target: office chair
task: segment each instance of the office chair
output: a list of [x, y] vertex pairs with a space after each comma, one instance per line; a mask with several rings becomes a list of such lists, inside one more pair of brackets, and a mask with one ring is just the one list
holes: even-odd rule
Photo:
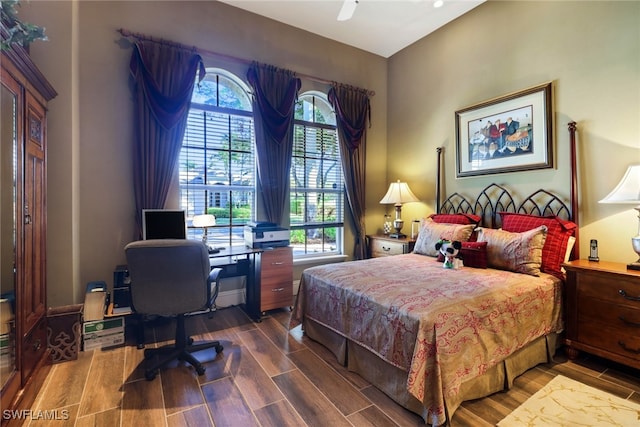
[[217, 354], [223, 350], [223, 346], [217, 341], [194, 344], [192, 339], [187, 335], [185, 327], [185, 316], [203, 310], [211, 311], [215, 309], [215, 297], [217, 296], [220, 268], [211, 270], [207, 246], [200, 241], [176, 239], [158, 239], [132, 242], [125, 247], [125, 251], [131, 282], [130, 290], [133, 309], [138, 315], [176, 316], [175, 345], [145, 350], [144, 356], [147, 360], [159, 355], [157, 362], [148, 365], [145, 374], [146, 380], [153, 380], [160, 369], [173, 360], [177, 359], [189, 362], [200, 376], [205, 372], [205, 368], [191, 353], [214, 347]]

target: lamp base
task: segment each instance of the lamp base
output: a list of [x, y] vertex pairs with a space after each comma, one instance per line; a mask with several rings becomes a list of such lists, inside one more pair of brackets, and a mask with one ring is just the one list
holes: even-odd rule
[[[640, 230], [639, 228], [639, 234], [631, 239], [633, 248], [636, 253], [640, 257]], [[640, 270], [640, 258], [639, 258], [636, 262], [631, 263], [627, 265], [627, 269], [634, 270]], [[638, 217], [640, 221], [640, 206], [638, 209], [639, 215]]]
[[400, 233], [392, 233], [388, 235], [388, 237], [395, 238], [404, 238], [408, 237], [404, 234]]
[[640, 271], [640, 258], [638, 261], [627, 264], [627, 269], [632, 270], [636, 270]]

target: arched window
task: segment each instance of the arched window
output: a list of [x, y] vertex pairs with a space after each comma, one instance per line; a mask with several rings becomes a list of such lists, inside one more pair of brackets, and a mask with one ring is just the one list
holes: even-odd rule
[[[180, 202], [189, 220], [195, 215], [207, 213], [215, 215], [217, 224], [208, 231], [208, 244], [222, 246], [244, 245], [243, 228], [245, 223], [255, 217], [255, 147], [254, 128], [249, 88], [236, 76], [222, 69], [207, 69], [206, 77], [194, 90], [179, 162]], [[202, 235], [202, 230], [189, 228], [188, 238], [197, 238]]]
[[299, 96], [295, 111], [293, 155], [290, 176], [290, 215], [291, 243], [296, 257], [332, 254], [341, 254], [343, 250], [344, 208], [344, 192], [343, 177], [339, 149], [335, 115], [324, 94], [317, 92], [307, 92]]

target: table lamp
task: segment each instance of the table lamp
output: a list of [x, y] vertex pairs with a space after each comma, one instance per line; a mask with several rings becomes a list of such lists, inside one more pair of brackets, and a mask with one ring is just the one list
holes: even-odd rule
[[627, 269], [640, 270], [640, 165], [633, 165], [628, 167], [627, 171], [621, 180], [610, 194], [598, 202], [600, 203], [621, 204], [633, 204], [637, 205], [634, 209], [638, 212], [639, 226], [637, 235], [631, 239], [633, 248], [639, 257], [638, 261], [628, 264]]
[[192, 227], [203, 228], [203, 233], [202, 240], [204, 244], [207, 244], [208, 236], [208, 228], [215, 226], [216, 222], [215, 220], [215, 216], [210, 214], [204, 214], [202, 215], [197, 215], [193, 217], [192, 223]]
[[401, 208], [403, 203], [414, 202], [420, 201], [412, 192], [406, 182], [399, 181], [391, 183], [387, 192], [380, 202], [382, 204], [395, 204], [395, 220], [392, 222], [396, 232], [389, 235], [389, 237], [400, 238], [407, 237], [400, 232], [405, 222], [401, 218]]

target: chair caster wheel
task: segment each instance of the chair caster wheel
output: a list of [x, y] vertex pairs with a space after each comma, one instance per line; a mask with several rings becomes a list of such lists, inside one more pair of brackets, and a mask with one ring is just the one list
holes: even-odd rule
[[196, 367], [196, 371], [199, 376], [203, 375], [205, 373], [206, 369], [204, 366], [198, 366], [200, 367]]
[[153, 370], [151, 371], [146, 371], [145, 373], [145, 377], [147, 381], [152, 381], [156, 376], [158, 372], [157, 370]]
[[151, 358], [153, 355], [152, 349], [145, 349], [144, 352], [144, 358], [147, 359]]
[[194, 343], [194, 339], [191, 337], [189, 337], [187, 341], [187, 345], [189, 345], [189, 346], [193, 344]]
[[224, 347], [220, 344], [216, 346], [215, 345], [215, 350], [217, 354], [221, 353], [223, 351]]

